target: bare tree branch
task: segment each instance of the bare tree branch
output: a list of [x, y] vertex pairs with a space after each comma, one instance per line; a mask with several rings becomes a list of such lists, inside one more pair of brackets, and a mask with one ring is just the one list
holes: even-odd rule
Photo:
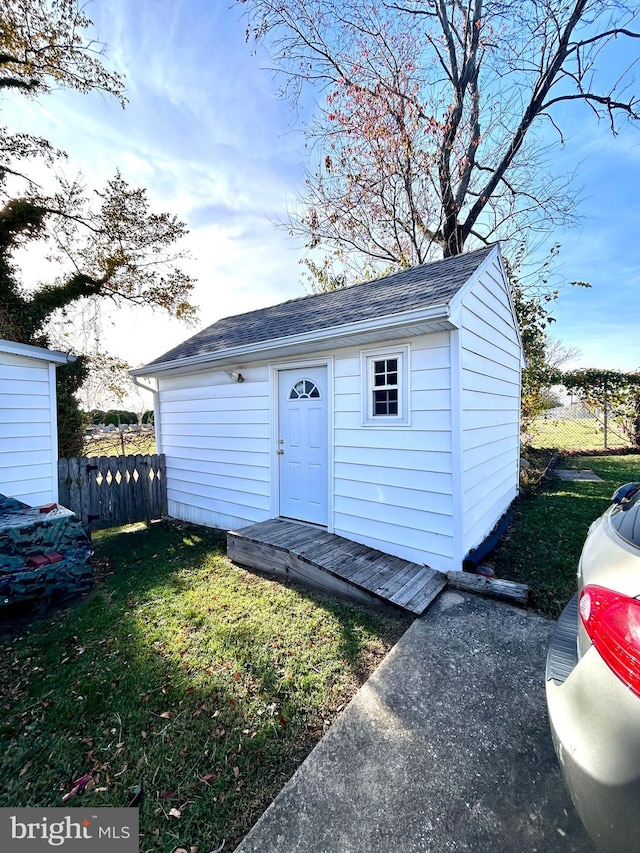
[[[566, 143], [557, 106], [582, 102], [599, 118], [607, 116], [613, 134], [621, 117], [635, 122], [640, 116], [639, 99], [625, 94], [633, 61], [615, 71], [616, 84], [605, 87], [597, 70], [604, 51], [621, 39], [632, 44], [639, 35], [632, 26], [637, 10], [614, 0], [463, 0], [313, 0], [239, 0], [247, 13], [249, 33], [266, 45], [295, 98], [308, 81], [327, 98], [321, 113], [305, 130], [320, 166], [308, 169], [306, 189], [287, 225], [315, 250], [324, 248], [345, 264], [392, 258], [400, 265], [427, 259], [436, 248], [446, 255], [461, 252], [468, 242], [538, 231], [571, 220], [575, 190], [556, 174], [540, 140], [545, 119], [557, 131], [559, 144]], [[607, 57], [611, 66], [624, 63], [618, 52]]]

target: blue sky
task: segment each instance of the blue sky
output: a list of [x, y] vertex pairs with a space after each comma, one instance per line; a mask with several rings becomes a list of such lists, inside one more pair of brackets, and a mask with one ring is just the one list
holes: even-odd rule
[[[272, 223], [281, 216], [301, 185], [304, 141], [290, 107], [276, 96], [277, 86], [264, 55], [256, 55], [245, 41], [245, 26], [240, 9], [228, 0], [94, 0], [86, 7], [101, 40], [108, 43], [108, 64], [126, 75], [128, 105], [124, 112], [112, 98], [61, 91], [32, 103], [19, 98], [8, 99], [3, 110], [6, 123], [16, 130], [38, 133], [69, 153], [68, 172], [82, 172], [90, 185], [100, 186], [119, 168], [129, 183], [146, 186], [154, 206], [177, 213], [191, 228], [187, 243], [194, 256], [187, 269], [199, 279], [194, 295], [202, 327], [219, 318], [304, 295], [300, 268], [301, 247]], [[592, 289], [564, 288], [554, 310], [553, 335], [582, 352], [572, 364], [628, 370], [640, 369], [640, 263], [636, 257], [640, 224], [640, 131], [627, 127], [614, 140], [605, 123], [597, 124], [586, 108], [569, 113], [567, 146], [557, 154], [560, 167], [576, 168], [581, 189], [580, 226], [555, 235], [561, 245], [559, 279], [590, 281]], [[109, 315], [104, 340], [109, 350], [136, 366], [154, 358], [194, 332], [177, 321], [147, 311], [128, 310]]]

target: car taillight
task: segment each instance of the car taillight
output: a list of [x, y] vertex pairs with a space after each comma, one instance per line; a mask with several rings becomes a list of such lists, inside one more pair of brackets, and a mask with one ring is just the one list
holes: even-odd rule
[[640, 601], [596, 585], [588, 585], [582, 590], [579, 608], [582, 621], [589, 637], [602, 658], [611, 669], [636, 695], [640, 696]]

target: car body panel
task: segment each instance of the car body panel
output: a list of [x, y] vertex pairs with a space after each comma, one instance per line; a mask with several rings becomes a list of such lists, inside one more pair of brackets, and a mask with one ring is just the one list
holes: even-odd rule
[[640, 829], [640, 701], [617, 677], [602, 660], [592, 646], [562, 683], [550, 678], [546, 683], [547, 703], [553, 741], [561, 768], [576, 808], [587, 830], [600, 850], [610, 853], [637, 853]]
[[612, 528], [609, 508], [598, 525], [592, 527], [584, 546], [578, 568], [578, 585], [580, 589], [587, 584], [596, 584], [615, 590], [632, 597], [640, 596], [640, 551], [626, 541]]
[[[565, 780], [579, 815], [598, 849], [606, 853], [634, 853], [639, 849], [640, 827], [640, 699], [607, 665], [591, 642], [577, 613], [578, 598], [574, 597], [558, 621], [551, 640], [547, 661], [546, 684], [547, 705], [553, 741]], [[582, 591], [585, 585], [596, 584], [631, 597], [640, 597], [640, 549], [619, 535], [611, 525], [611, 513], [621, 511], [614, 505], [590, 528], [578, 567], [578, 590]], [[640, 495], [627, 508], [637, 515], [640, 530]]]

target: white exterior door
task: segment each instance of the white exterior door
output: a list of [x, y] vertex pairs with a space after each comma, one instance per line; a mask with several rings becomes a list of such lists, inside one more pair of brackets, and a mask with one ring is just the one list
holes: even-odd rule
[[325, 366], [283, 370], [279, 372], [279, 427], [278, 444], [279, 482], [279, 512], [281, 516], [326, 526], [328, 518], [328, 478], [327, 447], [328, 425], [327, 370]]

